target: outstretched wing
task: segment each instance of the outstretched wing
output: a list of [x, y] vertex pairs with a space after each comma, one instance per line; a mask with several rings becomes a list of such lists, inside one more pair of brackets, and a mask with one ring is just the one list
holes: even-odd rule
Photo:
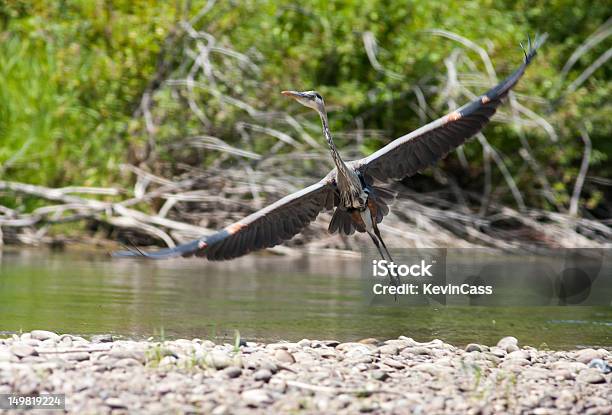
[[149, 258], [158, 259], [180, 256], [190, 256], [194, 255], [207, 258], [211, 260], [225, 260], [235, 258], [256, 250], [271, 247], [290, 239], [304, 229], [310, 222], [314, 221], [320, 212], [327, 209], [332, 209], [337, 203], [336, 190], [331, 179], [327, 177], [319, 182], [283, 198], [212, 235], [172, 248], [167, 248], [152, 252], [145, 252], [138, 250], [119, 251], [113, 254], [114, 257], [136, 257], [141, 256]]
[[399, 180], [415, 174], [438, 161], [479, 131], [488, 123], [503, 99], [519, 80], [527, 67], [536, 54], [538, 47], [546, 40], [544, 36], [535, 41], [533, 45], [529, 42], [528, 49], [525, 53], [524, 63], [510, 76], [474, 101], [441, 118], [397, 139], [371, 155], [358, 161], [360, 171], [371, 175], [380, 180], [393, 179]]

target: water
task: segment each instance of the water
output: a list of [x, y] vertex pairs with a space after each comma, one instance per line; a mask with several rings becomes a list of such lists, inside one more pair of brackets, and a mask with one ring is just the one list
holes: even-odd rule
[[422, 341], [438, 338], [456, 345], [471, 343], [495, 344], [502, 336], [512, 335], [518, 338], [521, 344], [554, 349], [568, 349], [586, 346], [612, 348], [612, 307], [485, 308], [481, 307], [369, 307], [362, 297], [359, 260], [324, 256], [313, 256], [297, 259], [252, 255], [230, 262], [212, 263], [197, 259], [161, 261], [112, 260], [103, 253], [52, 253], [45, 251], [21, 250], [3, 252], [0, 258], [0, 334], [41, 329], [83, 335], [109, 333], [130, 338], [146, 337], [232, 339], [237, 329], [243, 339], [263, 341], [314, 339], [356, 340], [367, 337], [386, 339], [403, 335]]

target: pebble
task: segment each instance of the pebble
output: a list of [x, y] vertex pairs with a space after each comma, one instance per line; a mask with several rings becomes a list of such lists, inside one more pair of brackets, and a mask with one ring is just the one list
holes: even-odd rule
[[577, 361], [585, 364], [589, 364], [592, 360], [596, 359], [600, 359], [602, 358], [602, 354], [598, 351], [591, 348], [587, 348], [579, 351], [576, 354], [576, 359]]
[[593, 384], [605, 383], [606, 379], [599, 370], [592, 368], [587, 368], [579, 373], [577, 377], [577, 381]]
[[383, 343], [385, 344], [394, 345], [401, 349], [412, 346], [415, 346], [416, 344], [412, 339], [399, 337], [401, 338], [397, 339], [393, 339], [387, 340]]
[[383, 381], [387, 380], [390, 376], [386, 371], [380, 370], [374, 370], [371, 374], [372, 378], [379, 381]]
[[279, 367], [276, 363], [269, 361], [263, 361], [259, 366], [260, 369], [267, 370], [274, 374], [278, 372], [279, 371]]
[[242, 372], [241, 368], [235, 366], [231, 366], [223, 370], [223, 372], [227, 377], [232, 378], [236, 378], [240, 376], [241, 376]]
[[46, 349], [52, 348], [56, 348], [57, 346], [58, 341], [54, 339], [49, 338], [49, 339], [41, 341], [39, 340], [32, 339], [32, 341], [38, 341], [39, 343], [37, 347], [42, 348], [48, 348]]
[[207, 366], [213, 367], [218, 370], [224, 369], [232, 365], [233, 361], [226, 353], [217, 350], [213, 350], [212, 352], [206, 355], [205, 362]]
[[351, 349], [346, 350], [345, 355], [346, 358], [350, 360], [355, 360], [363, 358], [365, 356], [369, 356], [373, 354], [373, 350], [371, 348], [367, 347], [364, 345], [358, 345], [358, 346], [350, 348]]
[[172, 366], [175, 365], [178, 359], [175, 357], [170, 355], [168, 356], [164, 356], [159, 362], [159, 366], [162, 367]]
[[348, 342], [344, 343], [340, 343], [340, 344], [336, 346], [336, 349], [343, 352], [347, 352], [353, 350], [362, 350], [369, 354], [372, 352], [372, 346], [371, 346], [356, 342]]
[[516, 359], [531, 360], [531, 356], [527, 351], [521, 350], [517, 350], [507, 354], [506, 359]]
[[[288, 413], [483, 413], [563, 413], [608, 414], [610, 405], [609, 392], [610, 375], [604, 373], [610, 354], [605, 349], [573, 351], [542, 351], [528, 347], [519, 350], [517, 341], [509, 341], [505, 349], [473, 343], [464, 348], [458, 348], [438, 340], [422, 343], [403, 337], [382, 342], [339, 342], [304, 339], [296, 343], [279, 342], [272, 345], [250, 342], [235, 353], [231, 344], [215, 344], [207, 340], [167, 340], [163, 342], [122, 340], [95, 344], [68, 334], [40, 341], [29, 333], [0, 340], [0, 393], [69, 393], [71, 413], [204, 413], [224, 414], [253, 412]], [[602, 358], [583, 363], [594, 351]], [[32, 344], [42, 344], [63, 351], [59, 353]], [[343, 390], [364, 391], [360, 393], [339, 393]], [[398, 394], [373, 393], [382, 389]], [[486, 400], [474, 399], [486, 395]]]
[[514, 337], [510, 336], [508, 336], [503, 338], [497, 343], [497, 347], [509, 353], [519, 350], [518, 343], [518, 339]]
[[368, 370], [369, 368], [369, 366], [367, 364], [359, 363], [354, 365], [351, 368], [352, 371], [360, 372], [364, 372]]
[[321, 341], [321, 343], [328, 347], [332, 347], [333, 348], [337, 347], [340, 343], [339, 341], [333, 340], [325, 340]]
[[31, 338], [37, 340], [42, 341], [49, 340], [58, 341], [60, 337], [59, 335], [53, 332], [44, 330], [34, 330], [29, 334], [31, 334]]
[[81, 361], [87, 360], [90, 358], [90, 354], [86, 352], [75, 352], [73, 353], [66, 353], [64, 357], [66, 360]]
[[378, 352], [382, 355], [382, 354], [389, 355], [396, 355], [398, 354], [400, 349], [397, 346], [393, 345], [384, 345], [378, 348]]
[[422, 372], [429, 373], [430, 375], [437, 376], [444, 371], [444, 369], [435, 364], [431, 363], [421, 363], [411, 368], [414, 370]]
[[257, 407], [263, 406], [272, 403], [273, 401], [272, 397], [265, 391], [261, 389], [250, 389], [252, 390], [247, 390], [242, 393], [241, 396], [244, 401], [248, 406]]
[[405, 367], [406, 366], [402, 363], [394, 359], [390, 358], [384, 358], [386, 359], [382, 359], [381, 362], [386, 365], [397, 369], [401, 369]]
[[550, 408], [542, 407], [538, 407], [533, 410], [533, 415], [553, 415], [557, 412]]
[[535, 368], [529, 368], [521, 372], [521, 375], [526, 378], [531, 379], [546, 379], [551, 376], [552, 373], [548, 370], [543, 368], [537, 368], [533, 367]]
[[278, 349], [274, 354], [274, 358], [275, 357], [277, 361], [290, 364], [295, 363], [295, 359], [293, 355], [286, 350], [282, 349]]
[[567, 361], [563, 360], [565, 361], [560, 361], [552, 363], [552, 368], [555, 369], [567, 370], [573, 373], [576, 373], [581, 371], [587, 368], [587, 367], [588, 366], [583, 363], [577, 362]]
[[211, 415], [224, 415], [229, 414], [231, 413], [228, 406], [222, 404], [217, 406], [212, 410]]
[[500, 358], [504, 358], [507, 354], [506, 350], [503, 349], [498, 347], [494, 347], [490, 348], [490, 353], [495, 356]]
[[589, 362], [588, 367], [598, 369], [601, 373], [606, 374], [612, 372], [612, 367], [608, 363], [601, 359], [594, 359]]
[[267, 382], [271, 379], [272, 375], [272, 371], [265, 369], [260, 369], [253, 374], [253, 378], [257, 381], [260, 381]]
[[510, 345], [505, 349], [507, 353], [511, 353], [511, 352], [520, 350], [520, 348], [516, 345]]
[[288, 349], [294, 350], [300, 346], [296, 343], [282, 342], [278, 342], [280, 343], [272, 343], [268, 344], [265, 346], [267, 349], [276, 350], [280, 349], [285, 350], [290, 350]]
[[479, 344], [471, 343], [467, 345], [465, 349], [466, 352], [472, 352], [476, 351], [481, 352], [483, 351], [482, 347]]
[[575, 376], [569, 370], [563, 369], [559, 369], [561, 370], [554, 370], [553, 372], [553, 376], [558, 380], [570, 380], [575, 378]]
[[362, 363], [368, 364], [373, 363], [374, 359], [372, 356], [368, 355], [361, 355], [360, 357], [359, 355], [356, 359], [350, 360], [353, 362], [357, 364]]
[[500, 365], [501, 367], [516, 366], [526, 366], [530, 365], [530, 361], [526, 359], [520, 358], [516, 357], [518, 358], [508, 359], [504, 360]]
[[359, 408], [359, 412], [362, 413], [370, 413], [374, 412], [377, 408], [373, 403], [363, 403]]
[[125, 409], [128, 407], [127, 406], [121, 399], [117, 398], [110, 398], [106, 399], [105, 404], [111, 408], [116, 409]]
[[558, 395], [555, 401], [556, 407], [562, 409], [567, 409], [571, 408], [576, 400], [576, 395], [571, 391], [563, 389]]
[[38, 352], [31, 346], [26, 344], [20, 343], [14, 343], [10, 348], [10, 352], [16, 356], [20, 358], [23, 358], [29, 356], [38, 356]]
[[317, 349], [318, 351], [318, 355], [323, 358], [334, 358], [336, 357], [336, 353], [334, 349], [324, 348], [322, 349]]
[[113, 366], [116, 367], [121, 367], [140, 366], [142, 362], [137, 361], [136, 359], [130, 358], [124, 358], [116, 361]]
[[[121, 348], [115, 349], [110, 350], [110, 355], [112, 358], [119, 359], [131, 358], [143, 363], [146, 361], [146, 356], [144, 351], [138, 350], [132, 350]], [[173, 354], [168, 352], [168, 350], [164, 350], [164, 355], [169, 355], [176, 358], [177, 356]]]
[[95, 335], [91, 337], [91, 343], [108, 343], [113, 342], [113, 338], [111, 334], [103, 334], [99, 335]]
[[312, 343], [310, 340], [306, 339], [303, 339], [296, 343], [301, 347], [304, 348], [311, 347]]
[[403, 349], [402, 354], [426, 355], [432, 355], [433, 353], [429, 348], [423, 347], [408, 347], [408, 348]]
[[486, 352], [482, 354], [483, 357], [496, 366], [501, 362], [502, 358], [497, 356], [490, 352]]

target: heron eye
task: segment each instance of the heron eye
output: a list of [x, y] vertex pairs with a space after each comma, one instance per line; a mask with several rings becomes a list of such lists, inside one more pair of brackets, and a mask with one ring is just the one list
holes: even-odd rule
[[322, 100], [322, 96], [318, 93], [316, 93], [315, 96], [317, 98], [321, 100]]

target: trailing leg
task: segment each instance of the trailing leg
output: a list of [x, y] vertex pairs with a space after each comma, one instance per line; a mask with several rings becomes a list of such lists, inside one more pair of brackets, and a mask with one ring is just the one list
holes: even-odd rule
[[[386, 260], [385, 256], [382, 249], [381, 248], [381, 244], [379, 244], [383, 241], [381, 239], [379, 243], [379, 238], [376, 235], [369, 231], [366, 232], [370, 235], [370, 236], [375, 244], [383, 260]], [[389, 268], [389, 272], [390, 284], [394, 286], [399, 286], [401, 282], [399, 278], [399, 276], [393, 276], [390, 269]], [[395, 301], [397, 301], [397, 294], [394, 295]], [[389, 254], [389, 260], [392, 261], [392, 259]], [[388, 255], [388, 251], [385, 246], [385, 252], [386, 250]]]
[[373, 224], [373, 227], [375, 234], [382, 244], [383, 247], [388, 257], [391, 262], [394, 262], [390, 254], [382, 237], [378, 228], [377, 224]]
[[368, 231], [367, 233], [369, 234], [377, 248], [383, 260], [386, 260], [385, 256], [381, 247], [380, 243], [378, 239], [375, 235]]

